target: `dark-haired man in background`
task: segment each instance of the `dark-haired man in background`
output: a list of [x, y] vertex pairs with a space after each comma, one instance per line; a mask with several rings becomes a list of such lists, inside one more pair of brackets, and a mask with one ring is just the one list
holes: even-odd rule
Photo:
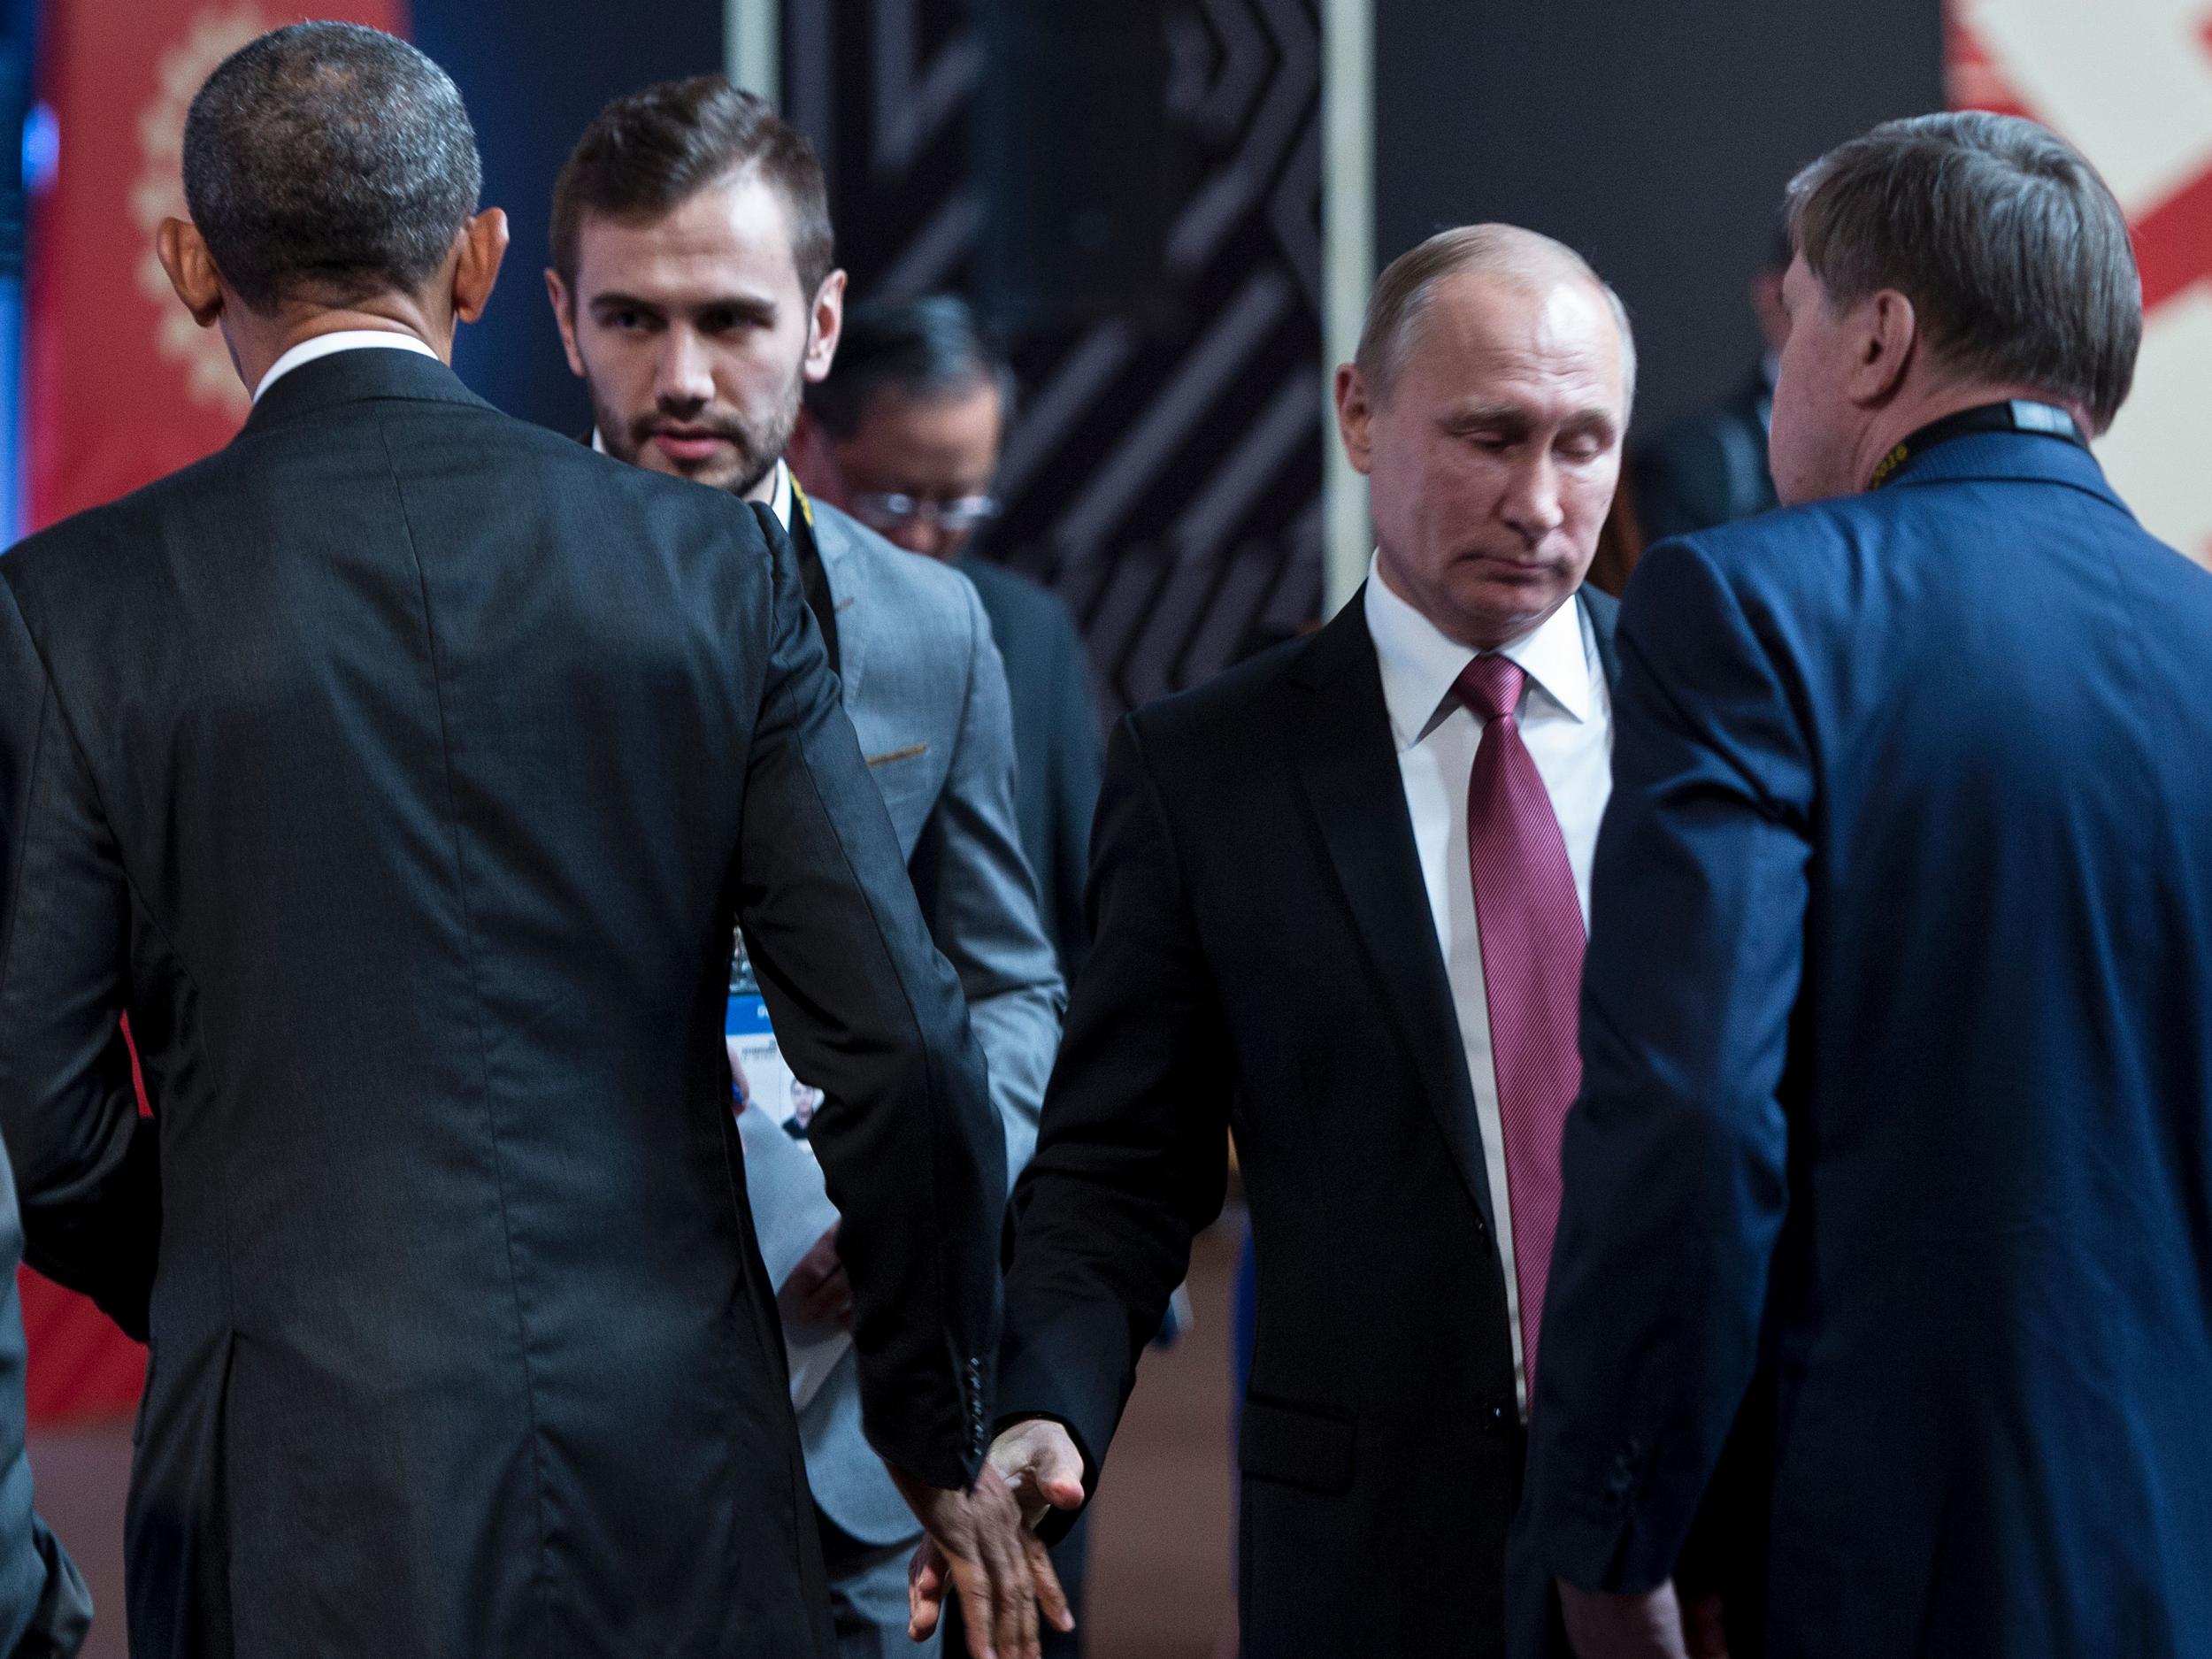
[[1769, 463], [1769, 434], [1776, 374], [1788, 326], [1781, 289], [1793, 254], [1786, 236], [1778, 235], [1749, 286], [1748, 301], [1763, 347], [1760, 362], [1736, 388], [1712, 404], [1679, 418], [1645, 442], [1630, 459], [1630, 477], [1636, 524], [1646, 543], [1735, 521], [1772, 509], [1778, 502]]
[[950, 563], [974, 584], [990, 619], [1010, 690], [1018, 771], [1016, 803], [1023, 841], [1038, 888], [1041, 918], [1071, 981], [1087, 950], [1083, 899], [1101, 763], [1097, 715], [1090, 691], [1087, 657], [1064, 603], [1047, 588], [973, 552], [973, 537], [999, 511], [991, 493], [1015, 400], [1012, 370], [961, 298], [938, 295], [917, 300], [872, 302], [850, 310], [828, 375], [808, 388], [801, 438], [791, 452], [803, 480], [905, 549]]
[[[829, 1655], [834, 1651], [780, 1342], [741, 1187], [721, 1019], [733, 926], [741, 922], [787, 1048], [826, 1092], [815, 1141], [850, 1215], [843, 1239], [870, 1431], [933, 1530], [969, 1558], [968, 1587], [1009, 1608], [999, 1652], [1023, 1653], [1027, 1573], [1002, 1484], [978, 1471], [995, 1336], [1004, 1152], [956, 979], [933, 949], [792, 571], [742, 504], [596, 457], [476, 400], [441, 360], [488, 299], [506, 243], [504, 215], [476, 210], [480, 162], [453, 83], [404, 42], [349, 24], [305, 24], [264, 35], [221, 64], [191, 104], [181, 157], [190, 218], [159, 227], [160, 258], [194, 319], [219, 329], [256, 405], [241, 435], [203, 464], [35, 536], [0, 562], [1, 1112], [35, 1266], [95, 1296], [151, 1348], [127, 1525], [131, 1650], [140, 1655]], [[157, 1116], [140, 1120], [118, 1017], [127, 1010]]]
[[[955, 572], [903, 553], [835, 509], [807, 499], [781, 457], [800, 411], [803, 386], [826, 373], [839, 344], [845, 276], [836, 269], [822, 173], [810, 143], [754, 95], [710, 75], [661, 84], [611, 101], [580, 140], [556, 183], [548, 288], [572, 368], [587, 384], [600, 445], [619, 458], [759, 503], [794, 544], [852, 719], [933, 937], [964, 986], [1003, 1127], [1008, 1169], [1025, 1164], [1058, 1036], [1064, 987], [1037, 912], [1012, 806], [1015, 757], [1005, 680], [976, 589]], [[801, 1432], [826, 1553], [841, 1650], [849, 1659], [909, 1651], [905, 1564], [919, 1529], [863, 1423], [863, 1378], [849, 1354], [801, 1404]], [[757, 1102], [742, 1112], [748, 1191], [795, 1350], [818, 1351], [850, 1313], [841, 1233], [877, 1189], [825, 1190], [823, 1167]], [[887, 1149], [879, 1180], [926, 1181], [928, 1173]], [[762, 556], [745, 541], [726, 549], [738, 562]]]
[[1830, 152], [1790, 187], [1789, 328], [1775, 396], [1771, 457], [1785, 511], [1662, 544], [1642, 561], [1624, 604], [1614, 793], [1598, 852], [1582, 1024], [1584, 1085], [1566, 1124], [1564, 1186], [1516, 1555], [1525, 1654], [1540, 1652], [1553, 1579], [1584, 1659], [1680, 1655], [1686, 1640], [1669, 1578], [1760, 1359], [1778, 1379], [1763, 1643], [1789, 1659], [2179, 1659], [2212, 1646], [2212, 578], [2139, 527], [2088, 450], [2127, 396], [2141, 333], [2140, 288], [2121, 209], [2082, 157], [2030, 121], [1964, 113], [1889, 123]]

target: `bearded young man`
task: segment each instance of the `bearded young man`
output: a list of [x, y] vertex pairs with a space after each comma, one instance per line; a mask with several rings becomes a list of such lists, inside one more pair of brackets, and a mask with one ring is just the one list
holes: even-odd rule
[[[808, 383], [827, 373], [841, 329], [845, 274], [836, 268], [821, 169], [808, 142], [755, 96], [707, 75], [656, 85], [611, 102], [581, 137], [556, 183], [548, 288], [572, 368], [587, 384], [598, 444], [619, 459], [764, 504], [789, 541], [852, 722], [937, 946], [957, 972], [986, 1058], [1010, 1171], [1027, 1162], [1065, 998], [1054, 952], [1041, 926], [1014, 808], [1015, 751], [1004, 672], [976, 590], [955, 571], [908, 555], [798, 488], [783, 459]], [[920, 1526], [864, 1429], [859, 1371], [848, 1353], [816, 1392], [802, 1392], [800, 1421], [842, 1651], [849, 1658], [907, 1651], [905, 1563]], [[756, 1102], [741, 1113], [747, 1188], [794, 1352], [823, 1352], [853, 1310], [837, 1240], [854, 1194], [830, 1191], [809, 1148]], [[732, 542], [732, 561], [758, 558], [757, 548]], [[924, 1179], [887, 1163], [881, 1179]]]

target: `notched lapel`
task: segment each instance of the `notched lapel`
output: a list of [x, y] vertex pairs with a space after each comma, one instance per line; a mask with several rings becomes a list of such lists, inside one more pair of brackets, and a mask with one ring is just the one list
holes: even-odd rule
[[1304, 739], [1295, 743], [1298, 770], [1373, 974], [1468, 1190], [1494, 1236], [1495, 1222], [1457, 1015], [1429, 908], [1363, 603], [1357, 596], [1317, 637], [1290, 676], [1306, 693], [1310, 714]]

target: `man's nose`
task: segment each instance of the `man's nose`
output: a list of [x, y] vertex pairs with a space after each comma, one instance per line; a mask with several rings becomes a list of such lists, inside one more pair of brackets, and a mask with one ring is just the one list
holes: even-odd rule
[[1563, 523], [1557, 465], [1548, 450], [1539, 450], [1516, 469], [1502, 504], [1502, 518], [1533, 549]]
[[672, 328], [667, 333], [657, 364], [655, 387], [656, 403], [664, 410], [695, 410], [713, 401], [714, 381], [708, 353], [695, 334], [687, 329]]
[[918, 518], [909, 520], [899, 527], [899, 533], [891, 538], [907, 550], [933, 557], [941, 557], [946, 550], [947, 534], [934, 518]]

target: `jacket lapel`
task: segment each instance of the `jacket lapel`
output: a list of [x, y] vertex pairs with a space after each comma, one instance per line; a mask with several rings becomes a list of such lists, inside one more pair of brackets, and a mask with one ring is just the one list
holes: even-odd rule
[[1295, 761], [1324, 843], [1382, 995], [1467, 1189], [1494, 1234], [1495, 1224], [1459, 1021], [1431, 915], [1362, 597], [1357, 595], [1314, 639], [1289, 675], [1304, 693], [1307, 708]]

